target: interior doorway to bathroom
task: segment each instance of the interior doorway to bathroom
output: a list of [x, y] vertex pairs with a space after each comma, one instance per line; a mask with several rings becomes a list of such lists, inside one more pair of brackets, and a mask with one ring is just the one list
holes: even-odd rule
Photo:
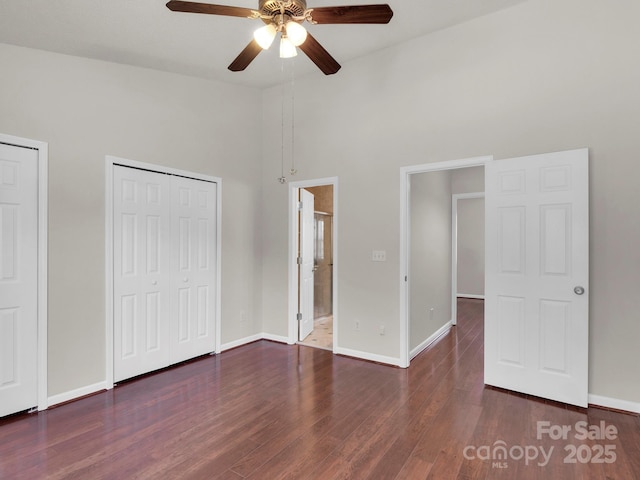
[[[296, 250], [297, 276], [296, 289], [297, 305], [296, 314], [298, 326], [297, 331], [297, 343], [318, 348], [333, 350], [335, 342], [335, 251], [335, 185], [331, 183], [301, 185], [293, 196], [298, 203], [298, 210], [295, 233], [297, 246]], [[313, 204], [312, 215], [308, 210], [310, 203]]]
[[313, 262], [313, 274], [313, 331], [298, 343], [305, 345], [332, 350], [333, 345], [333, 215], [333, 185], [321, 185], [303, 189], [314, 195]]

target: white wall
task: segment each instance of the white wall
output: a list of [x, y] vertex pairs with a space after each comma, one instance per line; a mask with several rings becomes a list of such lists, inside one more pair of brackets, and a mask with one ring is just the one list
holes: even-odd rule
[[484, 175], [484, 166], [479, 167], [469, 167], [456, 169], [451, 171], [451, 189], [453, 194], [473, 193], [484, 192], [485, 188]]
[[456, 279], [458, 296], [484, 296], [485, 250], [484, 234], [485, 230], [485, 207], [484, 198], [471, 198], [467, 199], [458, 199], [457, 204], [457, 274]]
[[[591, 279], [590, 390], [593, 394], [640, 402], [640, 352], [636, 344], [640, 334], [638, 285], [640, 257], [639, 173], [640, 140], [636, 120], [640, 107], [640, 62], [635, 61], [640, 40], [640, 3], [635, 0], [531, 0], [518, 6], [400, 45], [349, 63], [334, 77], [312, 76], [296, 80], [296, 153], [300, 180], [338, 175], [340, 184], [339, 213], [339, 339], [341, 346], [392, 357], [400, 355], [399, 333], [399, 167], [408, 165], [493, 154], [497, 159], [590, 146], [591, 190]], [[279, 88], [263, 92], [264, 132], [264, 202], [263, 310], [265, 331], [286, 336], [287, 314], [287, 204], [286, 187], [276, 183], [280, 170]], [[370, 255], [372, 248], [387, 250], [387, 263], [372, 263]], [[378, 324], [386, 323], [387, 336], [378, 335]], [[350, 321], [360, 320], [361, 331], [354, 331]]]
[[410, 246], [409, 283], [410, 287], [409, 298], [409, 351], [413, 350], [434, 334], [448, 322], [452, 320], [451, 303], [451, 283], [452, 279], [451, 264], [452, 249], [451, 226], [451, 171], [439, 171], [410, 175]]
[[[246, 140], [259, 137], [260, 92], [254, 90], [143, 69], [72, 57], [0, 44], [0, 133], [49, 142], [49, 395], [53, 396], [105, 381], [105, 158], [107, 154], [218, 176], [223, 178], [222, 261], [222, 343], [261, 332], [260, 242], [258, 229], [260, 194], [260, 143]], [[242, 310], [247, 313], [247, 320], [240, 322]]]

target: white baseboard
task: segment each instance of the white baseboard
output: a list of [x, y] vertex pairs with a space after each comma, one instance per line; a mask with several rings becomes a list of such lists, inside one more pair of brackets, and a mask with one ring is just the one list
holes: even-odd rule
[[220, 353], [240, 346], [254, 342], [260, 340], [268, 340], [288, 344], [288, 337], [270, 334], [268, 333], [259, 333], [223, 344], [221, 346]]
[[433, 334], [416, 347], [410, 351], [410, 359], [412, 359], [428, 347], [433, 343], [440, 337], [445, 334], [449, 331], [452, 325], [452, 321], [448, 321]]
[[268, 340], [281, 343], [290, 344], [289, 339], [288, 337], [266, 333], [262, 333], [261, 336], [262, 339]]
[[48, 407], [50, 408], [56, 405], [78, 399], [78, 398], [107, 390], [107, 385], [105, 381], [90, 385], [59, 394], [48, 397]]
[[480, 299], [484, 300], [486, 296], [482, 295], [468, 294], [459, 293], [455, 296], [457, 296], [457, 298], [465, 298], [476, 299]]
[[229, 342], [221, 345], [220, 351], [219, 353], [223, 352], [227, 350], [241, 346], [250, 343], [263, 339], [263, 334], [255, 334], [250, 336]]
[[334, 347], [334, 353], [347, 356], [375, 362], [397, 366], [401, 366], [401, 361], [399, 358], [384, 356], [367, 352], [360, 351], [354, 350], [338, 347]]
[[619, 410], [636, 413], [640, 414], [640, 403], [617, 399], [593, 394], [588, 394], [588, 404], [595, 406], [599, 406]]

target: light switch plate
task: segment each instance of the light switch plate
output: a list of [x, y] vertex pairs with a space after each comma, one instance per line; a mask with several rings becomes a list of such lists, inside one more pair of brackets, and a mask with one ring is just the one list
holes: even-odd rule
[[377, 262], [382, 262], [386, 261], [386, 251], [382, 250], [373, 250], [372, 255], [372, 261]]

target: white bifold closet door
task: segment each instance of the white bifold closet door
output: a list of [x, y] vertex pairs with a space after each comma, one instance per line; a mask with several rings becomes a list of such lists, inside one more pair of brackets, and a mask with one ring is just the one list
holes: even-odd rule
[[38, 354], [37, 350], [38, 266], [38, 151], [0, 143], [0, 417], [37, 406], [37, 362]]
[[171, 294], [172, 303], [170, 329], [172, 364], [181, 361], [214, 351], [216, 283], [216, 184], [214, 183], [173, 176], [171, 180], [172, 195], [171, 228], [172, 271]]
[[114, 382], [155, 370], [204, 354], [215, 350], [216, 253], [216, 183], [207, 182], [115, 165], [114, 170]]

